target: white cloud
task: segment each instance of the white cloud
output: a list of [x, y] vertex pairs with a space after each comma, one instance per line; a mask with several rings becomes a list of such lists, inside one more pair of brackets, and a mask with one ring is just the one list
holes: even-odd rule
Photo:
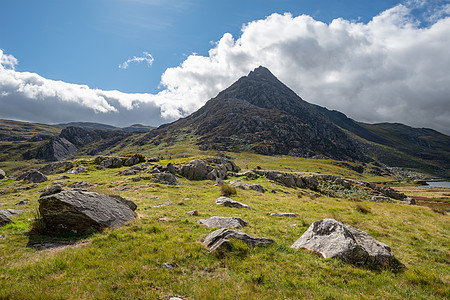
[[12, 69], [14, 70], [16, 65], [18, 64], [18, 60], [12, 55], [4, 54], [4, 53], [2, 49], [0, 49], [0, 67], [2, 67]]
[[127, 69], [130, 63], [137, 62], [135, 63], [147, 62], [148, 66], [151, 67], [154, 60], [153, 56], [147, 52], [143, 52], [143, 56], [142, 57], [138, 57], [134, 56], [121, 64], [118, 67], [122, 69]]
[[[161, 77], [162, 91], [157, 94], [130, 94], [92, 89], [87, 86], [49, 80], [36, 74], [13, 71], [15, 63], [12, 56], [1, 55], [1, 62], [6, 67], [0, 67], [0, 102], [2, 106], [0, 117], [5, 117], [6, 101], [12, 115], [17, 111], [25, 115], [26, 106], [20, 106], [21, 101], [28, 103], [28, 107], [36, 109], [32, 104], [50, 103], [54, 106], [70, 105], [72, 112], [77, 106], [84, 117], [98, 121], [106, 119], [108, 123], [150, 123], [154, 125], [184, 116], [200, 108], [205, 102], [239, 78], [260, 65], [266, 66], [281, 80], [307, 101], [341, 111], [358, 121], [373, 122], [399, 122], [418, 127], [431, 127], [450, 135], [450, 55], [450, 17], [442, 15], [436, 7], [428, 11], [434, 11], [434, 22], [423, 28], [411, 12], [413, 5], [399, 5], [376, 16], [367, 24], [335, 18], [329, 25], [305, 15], [298, 16], [274, 14], [262, 20], [257, 20], [244, 25], [240, 36], [236, 39], [228, 32], [211, 48], [206, 56], [195, 54], [189, 56], [177, 67], [167, 69]], [[143, 58], [134, 57], [123, 64], [145, 61], [150, 64], [153, 60], [150, 54], [145, 53]], [[62, 109], [58, 113], [67, 117], [73, 116]]]

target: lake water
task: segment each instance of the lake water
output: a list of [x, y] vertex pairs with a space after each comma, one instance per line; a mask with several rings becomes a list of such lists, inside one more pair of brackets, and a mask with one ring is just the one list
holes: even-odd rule
[[433, 187], [448, 188], [450, 189], [450, 181], [441, 181], [439, 182], [427, 182], [429, 186]]

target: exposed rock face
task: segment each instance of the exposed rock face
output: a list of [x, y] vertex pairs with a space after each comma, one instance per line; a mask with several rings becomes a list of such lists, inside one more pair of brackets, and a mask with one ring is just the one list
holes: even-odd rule
[[119, 227], [134, 219], [136, 216], [132, 209], [121, 201], [116, 198], [92, 192], [75, 189], [69, 190], [43, 197], [39, 199], [39, 210], [47, 229], [53, 232], [59, 232], [87, 233], [107, 228], [114, 228]]
[[251, 209], [248, 205], [238, 202], [227, 197], [222, 196], [217, 199], [216, 202], [217, 205], [222, 205], [227, 207], [240, 208], [244, 208]]
[[67, 171], [67, 173], [74, 174], [79, 174], [87, 171], [86, 167], [82, 166], [79, 166], [79, 167], [71, 169], [72, 170]]
[[376, 240], [368, 234], [351, 226], [343, 224], [333, 219], [323, 219], [312, 224], [308, 229], [290, 248], [299, 249], [303, 248], [318, 252], [325, 258], [339, 258], [346, 262], [358, 265], [366, 265], [374, 267], [379, 267], [388, 266], [396, 261], [392, 255], [390, 247]]
[[205, 225], [209, 227], [220, 228], [231, 228], [240, 229], [247, 225], [248, 223], [239, 217], [222, 217], [214, 216], [207, 219], [203, 219], [198, 221], [199, 224], [201, 224]]
[[58, 193], [62, 191], [62, 189], [61, 185], [57, 184], [56, 185], [52, 185], [52, 186], [47, 188], [41, 193], [40, 197], [42, 197]]
[[295, 187], [304, 188], [317, 189], [319, 182], [317, 176], [313, 175], [305, 176], [301, 176], [296, 174], [277, 171], [271, 170], [267, 171], [257, 170], [253, 170], [256, 174], [264, 176], [268, 179], [276, 182], [288, 187]]
[[6, 176], [6, 174], [4, 170], [0, 169], [0, 179], [4, 179]]
[[123, 164], [125, 166], [132, 166], [145, 161], [145, 157], [141, 155], [137, 154], [135, 154], [133, 155], [127, 159], [125, 161]]
[[399, 200], [403, 200], [403, 199], [407, 198], [405, 194], [398, 192], [393, 189], [389, 187], [381, 186], [383, 187], [378, 186], [374, 188], [376, 189], [375, 190], [379, 191], [379, 192], [388, 197]]
[[48, 142], [39, 148], [35, 151], [29, 151], [24, 154], [24, 159], [30, 159], [34, 158], [39, 159], [43, 159], [49, 161], [61, 161], [66, 159], [70, 157], [78, 151], [77, 147], [72, 143], [65, 138], [60, 136], [56, 137], [51, 137]]
[[250, 246], [266, 246], [271, 244], [275, 241], [265, 238], [259, 238], [251, 236], [245, 233], [222, 228], [215, 231], [211, 233], [205, 238], [204, 243], [211, 251], [222, 250], [229, 250], [229, 243], [230, 239], [235, 239], [240, 240]]
[[155, 183], [160, 183], [173, 186], [178, 186], [179, 184], [175, 176], [171, 173], [164, 172], [162, 173], [154, 173], [152, 178], [151, 181]]
[[69, 162], [55, 162], [46, 165], [38, 169], [39, 171], [45, 175], [49, 175], [57, 173], [62, 173], [73, 168], [74, 167], [73, 163]]
[[237, 180], [229, 182], [231, 185], [237, 188], [244, 189], [249, 189], [254, 190], [260, 193], [264, 193], [265, 191], [264, 187], [262, 185], [258, 184], [253, 184], [243, 183]]
[[21, 180], [34, 183], [39, 183], [47, 181], [48, 179], [45, 175], [40, 172], [36, 170], [33, 169], [23, 173], [17, 177], [17, 180]]
[[297, 214], [291, 213], [271, 213], [268, 215], [272, 216], [281, 217], [297, 217]]
[[208, 173], [206, 164], [203, 161], [199, 160], [193, 160], [187, 164], [184, 165], [180, 168], [179, 173], [182, 176], [187, 178], [191, 180], [204, 179], [207, 177]]
[[123, 164], [123, 162], [121, 158], [119, 157], [111, 157], [102, 161], [98, 167], [98, 169], [111, 168], [118, 168], [122, 166]]
[[215, 157], [211, 157], [207, 158], [207, 162], [210, 163], [223, 166], [225, 169], [225, 171], [234, 172], [238, 172], [242, 169], [234, 163], [234, 161], [228, 158], [221, 156], [217, 156]]

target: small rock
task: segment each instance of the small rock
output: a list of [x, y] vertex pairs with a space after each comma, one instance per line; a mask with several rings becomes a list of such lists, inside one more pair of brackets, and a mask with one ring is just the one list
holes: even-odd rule
[[0, 179], [4, 179], [6, 176], [6, 174], [4, 170], [0, 169]]
[[60, 176], [59, 176], [55, 179], [57, 180], [61, 180], [68, 179], [71, 177], [64, 175]]
[[9, 218], [12, 217], [18, 216], [23, 214], [23, 210], [6, 209], [2, 209], [1, 211], [0, 209], [0, 214], [1, 214]]
[[155, 199], [159, 199], [159, 197], [157, 196], [153, 196], [149, 198], [151, 199], [149, 200]]
[[67, 173], [72, 174], [78, 174], [83, 173], [87, 171], [86, 167], [82, 166], [79, 166], [79, 167], [71, 169], [72, 170], [67, 171]]
[[24, 205], [28, 204], [29, 200], [28, 199], [24, 199], [26, 200], [23, 200], [15, 204], [16, 205]]
[[217, 205], [223, 205], [227, 207], [242, 208], [252, 209], [247, 205], [239, 202], [238, 202], [227, 197], [222, 196], [217, 199], [216, 202]]
[[188, 215], [194, 216], [198, 216], [198, 211], [196, 210], [191, 211], [187, 212]]
[[90, 185], [89, 182], [85, 181], [80, 181], [82, 182], [74, 182], [72, 185], [73, 188], [79, 188], [86, 187]]
[[406, 199], [402, 200], [403, 203], [409, 205], [416, 205], [416, 203], [415, 199], [411, 198], [404, 198]]
[[169, 202], [164, 202], [166, 203], [162, 203], [157, 205], [152, 206], [155, 208], [167, 206], [173, 205], [175, 203]]
[[26, 182], [39, 183], [47, 181], [48, 179], [45, 175], [38, 171], [33, 169], [33, 170], [28, 171], [23, 173], [17, 177], [17, 180], [22, 180]]
[[175, 269], [175, 266], [173, 264], [167, 263], [163, 263], [162, 266], [168, 269], [172, 269], [171, 270]]
[[297, 217], [297, 214], [291, 213], [271, 213], [268, 215], [272, 216], [281, 217]]
[[10, 218], [0, 212], [0, 227], [2, 227], [8, 224], [13, 223], [14, 223], [13, 221], [9, 219]]
[[137, 182], [142, 180], [143, 179], [139, 176], [135, 177], [133, 177], [132, 180], [133, 182]]
[[210, 250], [212, 252], [218, 250], [229, 250], [230, 248], [229, 239], [235, 239], [240, 240], [250, 246], [265, 246], [273, 243], [274, 241], [270, 239], [264, 238], [260, 238], [254, 237], [242, 232], [230, 230], [225, 228], [221, 228], [211, 233], [205, 238], [204, 243]]
[[47, 196], [49, 195], [58, 193], [62, 191], [62, 189], [61, 185], [57, 184], [58, 185], [54, 185], [45, 189], [44, 190], [40, 196], [41, 197]]
[[199, 224], [202, 224], [208, 226], [208, 227], [223, 228], [227, 227], [230, 228], [240, 229], [247, 225], [248, 223], [242, 219], [238, 217], [220, 217], [214, 216], [207, 219], [203, 219], [198, 221]]

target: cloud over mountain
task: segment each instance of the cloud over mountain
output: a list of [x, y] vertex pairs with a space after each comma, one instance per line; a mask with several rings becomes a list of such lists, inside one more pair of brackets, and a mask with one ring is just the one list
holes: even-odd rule
[[[450, 135], [450, 72], [450, 57], [447, 52], [450, 47], [450, 21], [445, 4], [441, 9], [427, 10], [427, 25], [423, 27], [414, 15], [413, 6], [399, 5], [376, 16], [367, 24], [337, 18], [327, 25], [306, 15], [297, 16], [274, 14], [264, 19], [251, 22], [243, 26], [241, 36], [236, 39], [228, 32], [210, 49], [207, 55], [190, 55], [177, 67], [167, 69], [161, 77], [162, 91], [157, 94], [128, 94], [117, 91], [103, 91], [86, 86], [45, 79], [37, 74], [15, 71], [13, 56], [0, 53], [0, 102], [2, 106], [1, 118], [23, 118], [27, 113], [34, 116], [34, 121], [52, 120], [52, 112], [39, 109], [43, 104], [56, 109], [60, 118], [68, 118], [74, 109], [84, 113], [85, 120], [93, 120], [116, 124], [133, 123], [151, 123], [155, 125], [165, 120], [169, 121], [193, 112], [227, 86], [259, 65], [266, 66], [281, 80], [307, 101], [341, 111], [358, 121], [375, 122], [399, 122], [418, 127], [431, 127]], [[71, 106], [67, 112], [65, 106]]]

